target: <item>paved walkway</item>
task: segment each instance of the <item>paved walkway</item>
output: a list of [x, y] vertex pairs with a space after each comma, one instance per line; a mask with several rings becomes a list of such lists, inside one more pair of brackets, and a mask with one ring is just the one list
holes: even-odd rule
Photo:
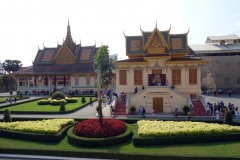
[[[23, 114], [25, 115], [19, 114], [11, 114], [12, 117], [27, 117], [31, 118], [33, 117], [50, 118], [54, 118], [52, 117], [59, 118], [96, 118], [96, 106], [98, 106], [98, 101], [94, 102], [92, 107], [89, 105], [73, 113], [67, 114], [54, 114], [48, 115], [34, 114]], [[213, 103], [217, 103], [218, 102], [223, 101], [226, 106], [228, 103], [232, 103], [236, 105], [235, 106], [240, 108], [240, 94], [232, 94], [232, 98], [225, 94], [221, 95], [217, 97], [212, 94], [208, 96], [204, 95], [204, 98], [205, 96], [207, 102]], [[159, 113], [154, 117], [157, 119], [175, 119], [173, 115], [174, 114], [167, 114]], [[140, 117], [137, 113], [136, 115], [124, 115], [114, 116], [114, 118], [128, 119], [137, 118], [135, 119], [140, 119]], [[106, 117], [111, 117], [110, 114], [110, 110], [109, 106], [105, 106], [107, 107], [103, 107], [103, 116]], [[212, 116], [207, 117], [203, 116], [204, 117], [193, 117], [190, 119], [216, 119], [214, 118], [216, 117]], [[146, 114], [146, 119], [153, 119], [152, 114]], [[0, 96], [9, 96], [9, 93], [0, 93]], [[34, 96], [30, 95], [30, 99], [36, 99], [37, 98], [39, 98], [39, 96]], [[187, 119], [186, 116], [180, 116], [179, 119]], [[28, 99], [24, 99], [26, 100], [18, 100], [21, 101], [25, 101], [30, 100]], [[0, 118], [3, 118], [3, 115], [0, 115]], [[6, 104], [0, 104], [0, 106], [1, 106]]]

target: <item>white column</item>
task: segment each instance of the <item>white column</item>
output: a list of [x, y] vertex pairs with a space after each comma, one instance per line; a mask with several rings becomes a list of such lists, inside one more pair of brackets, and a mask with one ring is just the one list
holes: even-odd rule
[[50, 76], [48, 78], [48, 82], [49, 88], [48, 86], [49, 90], [51, 86]]
[[29, 86], [30, 82], [29, 77], [27, 77], [28, 83], [28, 91], [29, 89], [29, 88], [30, 84]]

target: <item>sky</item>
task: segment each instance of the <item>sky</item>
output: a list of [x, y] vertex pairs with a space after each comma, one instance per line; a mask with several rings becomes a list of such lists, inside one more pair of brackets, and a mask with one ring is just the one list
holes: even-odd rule
[[134, 36], [141, 35], [140, 26], [143, 31], [153, 31], [156, 25], [160, 31], [168, 30], [171, 23], [171, 34], [178, 34], [185, 33], [190, 29], [188, 36], [188, 44], [204, 44], [207, 36], [218, 36], [234, 34], [240, 36], [240, 0], [196, 0], [192, 1], [188, 0], [50, 0], [0, 0], [0, 61], [3, 62], [7, 59], [14, 60], [20, 60], [24, 66], [30, 66], [34, 60], [38, 50], [38, 47], [43, 50], [43, 46], [48, 47], [56, 47], [57, 43], [62, 44], [63, 40], [66, 36], [67, 31], [68, 19], [71, 27], [72, 38], [78, 45], [81, 39], [82, 46], [91, 46], [95, 44], [98, 47], [102, 45], [109, 45], [110, 54], [118, 53], [118, 60], [126, 59], [125, 39], [123, 32], [127, 36]]

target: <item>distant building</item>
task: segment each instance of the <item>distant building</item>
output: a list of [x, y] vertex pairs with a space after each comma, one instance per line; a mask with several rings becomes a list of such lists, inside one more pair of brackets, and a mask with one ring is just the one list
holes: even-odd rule
[[195, 45], [191, 45], [189, 46], [193, 51], [196, 56], [209, 61], [209, 63], [202, 66], [201, 79], [202, 86], [201, 87], [203, 91], [209, 90], [213, 92], [220, 89], [224, 91], [231, 89], [233, 93], [239, 93], [240, 89], [240, 46], [239, 41], [240, 43], [240, 38], [236, 35], [230, 35], [228, 36], [211, 36], [207, 37], [205, 44]]
[[48, 93], [54, 90], [63, 90], [66, 92], [78, 91], [78, 92], [86, 90], [94, 90], [95, 88], [94, 84], [96, 79], [96, 75], [93, 66], [93, 58], [98, 49], [95, 44], [91, 46], [82, 46], [81, 43], [77, 44], [73, 41], [72, 37], [69, 23], [68, 22], [67, 30], [67, 34], [65, 39], [62, 44], [59, 44], [55, 47], [45, 47], [42, 49], [38, 49], [35, 59], [32, 66], [25, 68], [23, 67], [18, 71], [11, 73], [17, 77], [17, 91], [27, 91], [30, 93]]
[[111, 58], [115, 61], [119, 60], [118, 59], [118, 54], [114, 53], [113, 55], [109, 55], [109, 58]]

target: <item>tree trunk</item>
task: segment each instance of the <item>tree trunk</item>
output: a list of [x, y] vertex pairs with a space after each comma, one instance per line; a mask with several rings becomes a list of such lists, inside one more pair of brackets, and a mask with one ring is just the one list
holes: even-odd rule
[[97, 86], [98, 97], [99, 109], [99, 121], [101, 126], [103, 127], [103, 122], [102, 107], [102, 97], [101, 90], [101, 86], [102, 78], [101, 80], [102, 76], [102, 72], [100, 70], [98, 71]]

